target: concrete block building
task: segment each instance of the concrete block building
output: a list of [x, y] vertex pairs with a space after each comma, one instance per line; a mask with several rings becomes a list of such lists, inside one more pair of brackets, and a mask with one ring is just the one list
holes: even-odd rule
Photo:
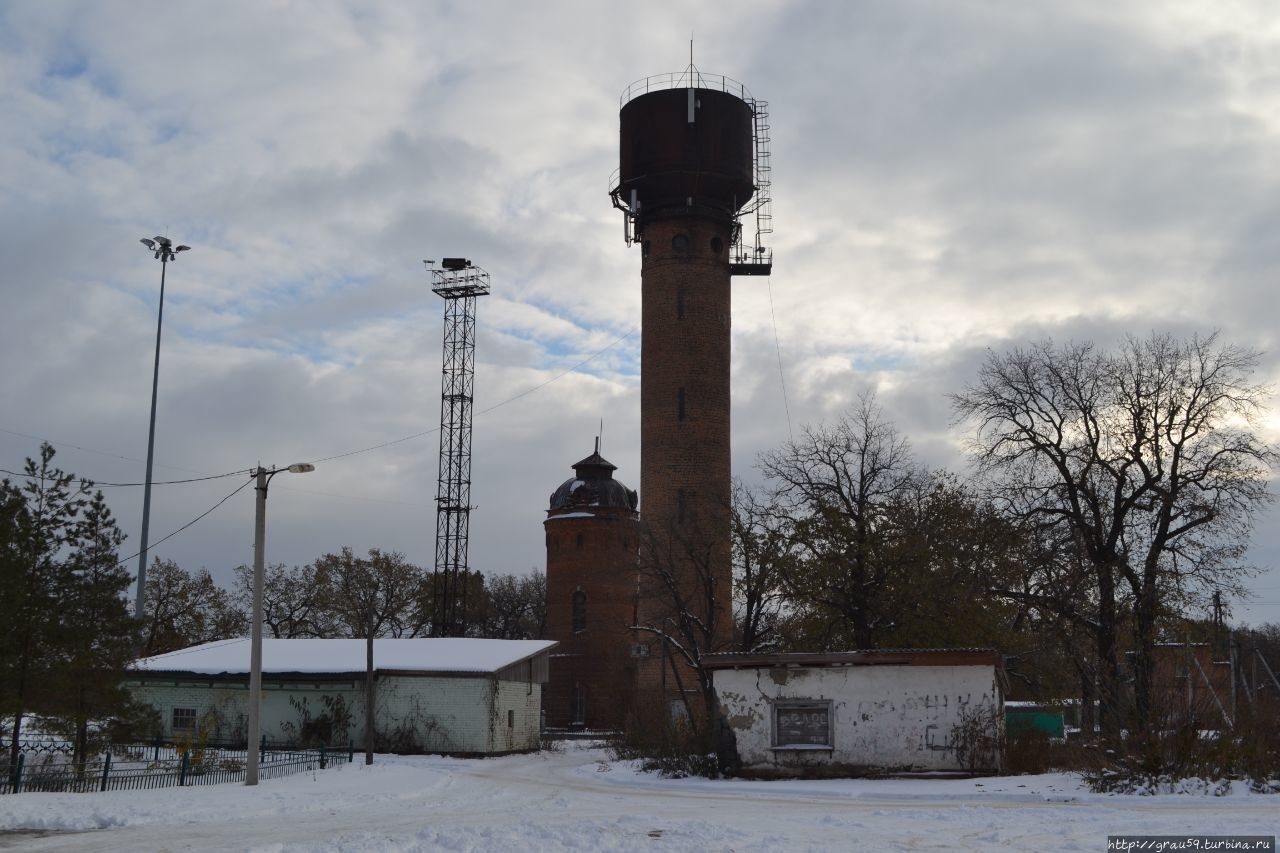
[[[440, 638], [375, 639], [374, 657], [376, 749], [468, 755], [490, 755], [534, 750], [539, 747], [542, 691], [554, 642]], [[273, 743], [327, 742], [331, 746], [364, 745], [368, 730], [365, 711], [366, 641], [361, 639], [270, 639], [263, 640], [262, 732]], [[157, 708], [166, 738], [201, 735], [214, 740], [243, 740], [247, 729], [250, 640], [236, 639], [209, 643], [137, 661], [125, 682], [136, 698]]]
[[993, 650], [887, 650], [809, 654], [727, 654], [710, 656], [715, 689], [744, 770], [769, 775], [852, 775], [883, 772], [998, 771], [1002, 762], [1004, 674], [1001, 655]]

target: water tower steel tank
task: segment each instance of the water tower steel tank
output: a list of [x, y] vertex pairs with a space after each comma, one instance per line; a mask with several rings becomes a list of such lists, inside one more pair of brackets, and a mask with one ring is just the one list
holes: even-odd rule
[[703, 88], [661, 90], [644, 94], [625, 104], [621, 110], [620, 189], [624, 200], [631, 201], [633, 189], [638, 206], [637, 216], [642, 224], [655, 218], [688, 215], [695, 206], [701, 214], [733, 218], [739, 208], [747, 204], [753, 194], [753, 107], [734, 94]]
[[[641, 517], [652, 542], [680, 543], [673, 553], [641, 557], [675, 562], [678, 573], [691, 585], [710, 568], [715, 590], [714, 612], [697, 614], [715, 619], [716, 644], [726, 644], [732, 637], [730, 545], [730, 280], [736, 272], [769, 272], [754, 254], [750, 270], [741, 270], [733, 251], [740, 243], [739, 213], [760, 206], [760, 105], [738, 84], [725, 78], [686, 73], [634, 83], [624, 96], [620, 114], [620, 169], [610, 196], [627, 217], [627, 240], [642, 246]], [[662, 596], [643, 594], [638, 607], [641, 621], [662, 621]]]

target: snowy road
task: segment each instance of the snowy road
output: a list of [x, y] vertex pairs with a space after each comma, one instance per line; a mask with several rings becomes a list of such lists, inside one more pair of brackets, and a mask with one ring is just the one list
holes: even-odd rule
[[1108, 797], [1084, 793], [1074, 778], [1060, 774], [976, 780], [841, 780], [782, 782], [663, 780], [635, 772], [629, 764], [611, 764], [599, 749], [570, 745], [562, 752], [471, 761], [433, 757], [380, 756], [373, 768], [355, 764], [317, 774], [266, 781], [255, 790], [236, 785], [83, 795], [29, 794], [0, 798], [0, 849], [126, 851], [239, 850], [300, 851], [517, 851], [926, 850], [930, 849], [1105, 850], [1107, 834], [1274, 834], [1280, 822], [1280, 798], [1241, 794], [1225, 797], [1175, 796], [1158, 798]]

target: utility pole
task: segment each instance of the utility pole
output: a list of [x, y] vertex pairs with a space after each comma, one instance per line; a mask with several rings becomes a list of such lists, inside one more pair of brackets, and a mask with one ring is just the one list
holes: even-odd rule
[[284, 468], [265, 469], [260, 465], [254, 470], [256, 499], [255, 508], [254, 575], [252, 608], [250, 677], [247, 728], [246, 785], [258, 785], [261, 729], [262, 637], [265, 560], [266, 501], [270, 479], [283, 471], [291, 473], [309, 473], [316, 467], [309, 463], [297, 463]]

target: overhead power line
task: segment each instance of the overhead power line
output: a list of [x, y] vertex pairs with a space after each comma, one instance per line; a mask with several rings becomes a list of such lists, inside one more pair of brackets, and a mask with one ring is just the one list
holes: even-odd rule
[[[113, 458], [141, 464], [143, 460], [115, 453], [82, 446], [75, 444], [12, 430], [0, 427], [0, 432], [15, 436], [48, 443], [56, 448], [69, 448], [92, 454]], [[185, 471], [195, 474], [204, 474], [205, 472], [160, 463], [156, 463], [158, 467], [179, 471]]]
[[[588, 357], [551, 378], [503, 400], [485, 409], [479, 411], [477, 415], [484, 415], [542, 389], [579, 369], [635, 334], [639, 327], [631, 327], [631, 329]], [[440, 429], [437, 427], [410, 435], [373, 445], [312, 460], [313, 465], [369, 452], [438, 433]]]
[[[246, 469], [215, 475], [167, 481], [153, 481], [152, 485], [166, 485], [199, 482], [225, 478], [249, 473]], [[120, 483], [104, 482], [91, 478], [73, 475], [73, 479], [77, 479], [96, 487], [133, 487], [146, 485], [142, 482]], [[8, 474], [28, 479], [48, 480], [53, 478], [0, 468], [0, 473]]]
[[[635, 325], [630, 330], [616, 338], [604, 347], [551, 378], [507, 398], [477, 413], [484, 415], [532, 394], [576, 371], [631, 337], [640, 329]], [[313, 465], [374, 451], [438, 433], [438, 427], [369, 446], [310, 460]], [[0, 427], [1, 432], [38, 441], [47, 441], [56, 447], [66, 447], [132, 462], [141, 462], [134, 458], [64, 442], [59, 442]], [[176, 484], [223, 478], [240, 474], [245, 471], [236, 471], [223, 474], [205, 476], [187, 479], [166, 481], [153, 481], [152, 485]], [[93, 481], [95, 485], [105, 487], [119, 487], [144, 485], [140, 483], [112, 483]], [[168, 468], [202, 474], [201, 472], [175, 466], [160, 465]], [[0, 470], [18, 476], [26, 476], [4, 469]]]
[[767, 277], [766, 281], [771, 313], [772, 326], [774, 335], [781, 389], [787, 421], [790, 440], [794, 443], [794, 436], [791, 415], [785, 381], [781, 351], [771, 287], [771, 277]]
[[[209, 515], [255, 480], [250, 478], [207, 510], [189, 522], [180, 527], [161, 539], [147, 546], [149, 550], [184, 531]], [[136, 558], [141, 554], [141, 550], [118, 562], [117, 566], [122, 566]]]

